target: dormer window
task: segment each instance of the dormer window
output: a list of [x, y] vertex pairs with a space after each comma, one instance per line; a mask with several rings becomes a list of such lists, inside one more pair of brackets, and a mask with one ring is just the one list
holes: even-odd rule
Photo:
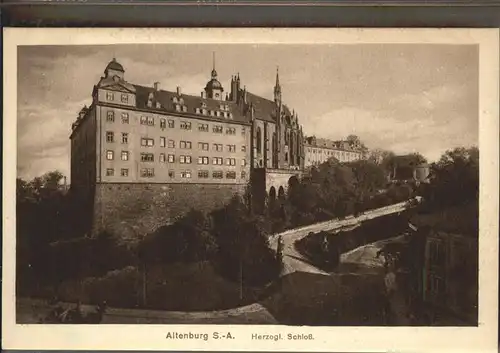
[[158, 102], [156, 102], [156, 108], [159, 109], [161, 108], [161, 104]]
[[229, 113], [229, 118], [232, 119], [233, 119], [233, 114], [231, 113]]
[[200, 114], [200, 108], [195, 108], [195, 112], [196, 114]]
[[182, 97], [180, 98], [178, 99], [180, 100], [178, 100], [181, 105], [185, 104], [184, 103], [184, 101]]
[[210, 116], [214, 116], [215, 115], [213, 110], [211, 110], [209, 111], [210, 115]]
[[207, 109], [202, 109], [202, 113], [203, 115], [207, 115]]
[[201, 106], [202, 108], [206, 108], [207, 107], [205, 102], [202, 102]]
[[187, 112], [187, 106], [183, 105], [182, 107], [182, 111], [185, 112]]
[[223, 112], [223, 117], [225, 118], [229, 117], [228, 116], [227, 112]]
[[124, 103], [128, 103], [128, 94], [124, 93], [122, 93], [121, 96], [121, 102]]
[[216, 116], [219, 117], [220, 117], [220, 111], [216, 111]]
[[174, 96], [172, 99], [174, 103], [178, 103], [178, 101], [177, 97]]
[[152, 107], [152, 101], [150, 100], [148, 100], [147, 105], [148, 107]]
[[181, 106], [178, 104], [175, 105], [175, 110], [179, 112], [181, 111]]
[[112, 92], [107, 92], [106, 95], [106, 99], [109, 101], [114, 101], [114, 93]]

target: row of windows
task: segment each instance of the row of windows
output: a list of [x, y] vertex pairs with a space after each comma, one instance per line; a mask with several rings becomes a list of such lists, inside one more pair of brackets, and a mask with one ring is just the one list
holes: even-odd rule
[[[168, 160], [169, 163], [175, 163], [175, 155], [169, 154], [160, 153], [159, 158], [159, 162], [165, 162]], [[141, 153], [141, 162], [154, 162], [154, 153]], [[192, 157], [188, 156], [180, 155], [179, 158], [179, 163], [184, 164], [192, 164]], [[202, 164], [209, 165], [209, 157], [205, 156], [199, 156], [198, 159], [198, 164]], [[212, 157], [212, 165], [223, 165], [223, 157]], [[121, 151], [121, 161], [128, 161], [130, 156], [129, 151]], [[106, 150], [106, 160], [114, 160], [114, 150]], [[231, 166], [236, 166], [236, 158], [226, 158], [226, 165]], [[241, 159], [241, 166], [246, 166], [246, 159]]]
[[[175, 148], [175, 140], [168, 140], [164, 137], [160, 137], [160, 147]], [[154, 147], [154, 139], [150, 138], [141, 138], [141, 146], [146, 147]], [[192, 142], [188, 141], [180, 141], [179, 146], [182, 149], [192, 149]], [[106, 132], [106, 140], [108, 143], [112, 143], [115, 141], [114, 132]], [[208, 151], [209, 149], [209, 143], [199, 142], [197, 147], [201, 150]], [[129, 135], [128, 133], [121, 133], [121, 141], [123, 144], [127, 144]], [[219, 152], [223, 152], [223, 144], [213, 144], [213, 150]], [[226, 146], [228, 152], [236, 152], [236, 145], [232, 144]], [[241, 152], [246, 152], [246, 146], [242, 145], [241, 148]]]
[[[109, 101], [114, 101], [114, 92], [107, 92], [106, 95], [106, 99]], [[122, 93], [121, 96], [121, 102], [124, 103], [128, 103], [128, 94], [124, 93]]]
[[[201, 108], [195, 108], [195, 113], [200, 114], [221, 117], [233, 119], [233, 114], [229, 110], [229, 105], [220, 105], [220, 110], [222, 111], [207, 110], [206, 103], [203, 102]], [[174, 106], [176, 111], [181, 112], [187, 112], [187, 106], [184, 105], [184, 101], [182, 97], [178, 98], [177, 97], [173, 97]], [[106, 92], [106, 99], [109, 101], [115, 101], [115, 92]], [[121, 103], [128, 103], [129, 95], [125, 93], [121, 93]], [[148, 107], [152, 107], [154, 102], [150, 98], [147, 103]], [[160, 109], [162, 105], [158, 102], [156, 102], [156, 108]]]
[[358, 155], [357, 153], [340, 151], [332, 151], [324, 150], [318, 149], [320, 150], [308, 148], [308, 152], [315, 154], [320, 154], [322, 153], [329, 156], [344, 156], [342, 157], [349, 156], [354, 157]]
[[[154, 168], [140, 168], [140, 177], [150, 178], [155, 177]], [[210, 177], [209, 171], [203, 170], [198, 170], [198, 178], [202, 179], [206, 179]], [[223, 171], [212, 171], [212, 178], [217, 179], [223, 179], [224, 175]], [[190, 170], [185, 170], [180, 172], [180, 178], [191, 178], [192, 174]], [[236, 179], [236, 172], [232, 171], [225, 172], [226, 179]], [[129, 169], [125, 168], [120, 168], [120, 175], [123, 177], [129, 177]], [[112, 168], [106, 168], [106, 176], [114, 176], [116, 171]], [[171, 178], [175, 178], [175, 171], [170, 170], [167, 175]], [[242, 171], [240, 175], [242, 179], [246, 179], [246, 172]]]
[[[160, 118], [160, 128], [164, 129], [168, 127], [169, 128], [175, 128], [175, 121], [171, 119]], [[155, 121], [154, 117], [148, 116], [140, 116], [140, 125], [155, 126]], [[187, 130], [192, 130], [192, 122], [182, 121], [180, 123], [180, 129]], [[115, 112], [111, 110], [107, 112], [106, 121], [111, 123], [115, 122]], [[209, 132], [209, 124], [205, 123], [198, 123], [198, 131], [203, 132]], [[225, 131], [223, 125], [213, 125], [212, 132], [221, 134]], [[126, 124], [130, 124], [129, 114], [124, 112], [125, 113], [121, 113], [121, 119], [122, 123]], [[236, 135], [236, 127], [226, 127], [225, 133], [231, 135]], [[244, 135], [247, 129], [242, 128], [242, 134]]]

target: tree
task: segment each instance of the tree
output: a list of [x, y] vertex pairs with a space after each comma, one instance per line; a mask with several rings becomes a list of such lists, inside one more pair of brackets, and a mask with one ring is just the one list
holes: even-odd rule
[[479, 188], [479, 151], [477, 147], [472, 147], [468, 148], [460, 147], [445, 152], [437, 163], [431, 164], [431, 184], [428, 191], [428, 197], [434, 206], [443, 205], [441, 206], [450, 205], [477, 200]]
[[269, 248], [266, 231], [260, 219], [250, 213], [249, 210], [240, 198], [236, 196], [224, 208], [217, 210], [212, 213], [213, 229], [218, 248], [216, 260], [222, 273], [231, 279], [236, 280], [245, 285], [263, 284], [275, 278], [279, 272], [279, 265], [274, 255], [274, 251]]

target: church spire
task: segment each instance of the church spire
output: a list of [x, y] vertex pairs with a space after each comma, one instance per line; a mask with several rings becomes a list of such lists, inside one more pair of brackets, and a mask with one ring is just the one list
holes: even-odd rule
[[281, 88], [279, 80], [279, 67], [277, 67], [276, 74], [276, 80], [274, 90], [274, 98], [276, 103], [280, 103], [281, 101]]

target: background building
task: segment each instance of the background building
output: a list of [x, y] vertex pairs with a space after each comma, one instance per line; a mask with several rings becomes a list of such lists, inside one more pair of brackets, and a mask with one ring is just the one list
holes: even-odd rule
[[341, 162], [349, 162], [358, 160], [362, 158], [362, 152], [360, 148], [362, 146], [352, 144], [347, 141], [334, 141], [313, 136], [311, 137], [306, 137], [304, 141], [305, 157], [305, 167], [317, 165], [325, 162], [331, 158], [335, 158]]
[[274, 101], [252, 94], [242, 87], [239, 74], [232, 77], [230, 92], [225, 94], [214, 66], [209, 80], [200, 96], [185, 95], [179, 86], [175, 92], [161, 90], [159, 82], [147, 87], [126, 82], [124, 67], [114, 59], [104, 69], [104, 75], [94, 87], [91, 106], [82, 108], [72, 126], [71, 141], [71, 191], [82, 209], [80, 216], [89, 227], [89, 232], [96, 234], [105, 229], [115, 233], [128, 233], [133, 236], [146, 233], [182, 214], [191, 208], [207, 211], [223, 205], [235, 194], [244, 194], [250, 182], [252, 207], [263, 211], [268, 191], [272, 187], [285, 191], [291, 177], [300, 173], [304, 165], [303, 137], [297, 114], [289, 110], [282, 102], [278, 72], [274, 89]]

